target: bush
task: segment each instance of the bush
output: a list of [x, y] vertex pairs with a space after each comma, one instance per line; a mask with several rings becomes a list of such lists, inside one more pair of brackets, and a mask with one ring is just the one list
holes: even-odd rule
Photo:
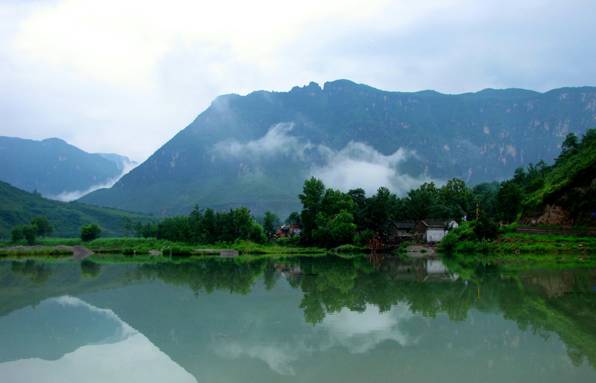
[[33, 225], [24, 225], [22, 228], [23, 235], [27, 243], [30, 245], [34, 244], [35, 242], [36, 237], [37, 233], [37, 227]]
[[36, 228], [36, 234], [39, 236], [44, 237], [49, 235], [52, 233], [53, 229], [48, 220], [47, 217], [43, 216], [37, 216], [39, 217], [35, 217], [31, 220], [31, 224], [35, 226]]
[[485, 239], [494, 239], [497, 237], [497, 233], [498, 229], [496, 223], [485, 215], [481, 215], [477, 221], [475, 222], [473, 230], [476, 238], [480, 240]]
[[449, 254], [453, 253], [457, 244], [460, 240], [460, 236], [458, 232], [455, 230], [453, 230], [450, 232], [443, 238], [439, 244], [439, 250], [444, 253]]
[[99, 237], [100, 233], [101, 233], [101, 229], [98, 225], [94, 224], [86, 224], [88, 225], [84, 225], [81, 229], [81, 240], [86, 242], [91, 241]]
[[24, 239], [23, 231], [22, 230], [22, 226], [17, 226], [12, 229], [11, 236], [12, 242], [16, 243]]
[[267, 240], [267, 236], [263, 228], [260, 224], [257, 223], [253, 223], [250, 230], [249, 237], [248, 239], [256, 243], [257, 243], [261, 244], [266, 242]]
[[354, 240], [355, 243], [362, 246], [367, 246], [374, 235], [374, 231], [369, 229], [365, 229], [365, 230], [359, 232], [355, 235]]

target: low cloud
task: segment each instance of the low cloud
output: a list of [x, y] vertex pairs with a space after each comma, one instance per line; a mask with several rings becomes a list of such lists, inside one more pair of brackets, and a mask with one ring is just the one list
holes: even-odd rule
[[68, 202], [76, 200], [94, 191], [105, 188], [111, 188], [114, 184], [138, 165], [136, 162], [127, 162], [123, 164], [123, 168], [121, 173], [117, 176], [109, 179], [103, 182], [93, 185], [86, 189], [82, 190], [69, 191], [65, 191], [56, 195], [50, 195], [46, 196], [47, 198], [64, 202]]
[[414, 152], [401, 148], [389, 155], [384, 155], [368, 145], [360, 142], [350, 142], [342, 149], [338, 151], [328, 150], [325, 165], [313, 168], [312, 175], [320, 179], [327, 185], [345, 191], [356, 188], [362, 188], [369, 194], [374, 194], [379, 187], [386, 187], [398, 194], [402, 194], [432, 179], [425, 176], [414, 176], [404, 173], [400, 169], [400, 165], [409, 158], [415, 156]]
[[299, 176], [308, 177], [313, 176], [322, 180], [327, 186], [345, 191], [357, 188], [362, 188], [369, 194], [373, 194], [381, 187], [386, 187], [395, 193], [402, 194], [422, 184], [433, 180], [425, 175], [411, 175], [404, 172], [400, 167], [407, 159], [416, 158], [416, 152], [399, 147], [393, 154], [385, 155], [366, 143], [352, 141], [338, 151], [322, 144], [317, 145], [294, 134], [296, 129], [294, 123], [290, 122], [274, 124], [263, 137], [245, 142], [236, 140], [222, 141], [216, 144], [214, 148], [214, 159], [218, 157], [232, 157], [242, 160], [243, 166], [250, 164], [253, 172], [258, 173], [266, 173], [267, 169], [258, 164], [259, 160], [275, 158], [281, 156], [303, 163], [304, 173]]
[[279, 123], [272, 126], [263, 137], [243, 143], [236, 140], [223, 141], [216, 144], [214, 150], [217, 155], [229, 155], [235, 157], [246, 157], [251, 158], [270, 157], [276, 155], [289, 155], [300, 159], [304, 159], [305, 151], [314, 147], [308, 142], [304, 142], [297, 137], [290, 134], [294, 129], [294, 123], [289, 123]]

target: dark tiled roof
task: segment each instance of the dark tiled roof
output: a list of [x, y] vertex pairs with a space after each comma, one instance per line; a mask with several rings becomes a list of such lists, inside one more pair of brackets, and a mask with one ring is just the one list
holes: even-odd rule
[[421, 223], [425, 226], [429, 228], [446, 228], [449, 222], [449, 220], [435, 219], [430, 218], [428, 219], [422, 220]]
[[414, 229], [416, 225], [415, 222], [416, 221], [395, 221], [397, 222], [392, 222], [392, 224], [395, 228], [399, 230], [403, 230]]

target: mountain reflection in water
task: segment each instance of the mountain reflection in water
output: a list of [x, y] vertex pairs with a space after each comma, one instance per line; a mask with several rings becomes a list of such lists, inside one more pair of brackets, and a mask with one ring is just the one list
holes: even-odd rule
[[293, 381], [391, 381], [397, 376], [406, 381], [594, 381], [596, 377], [596, 295], [592, 290], [596, 282], [595, 270], [505, 272], [491, 266], [466, 269], [455, 266], [448, 269], [437, 259], [404, 262], [394, 258], [371, 262], [365, 258], [314, 257], [279, 259], [211, 259], [138, 265], [16, 262], [0, 262], [0, 375], [2, 382], [39, 381], [185, 381], [266, 382]]

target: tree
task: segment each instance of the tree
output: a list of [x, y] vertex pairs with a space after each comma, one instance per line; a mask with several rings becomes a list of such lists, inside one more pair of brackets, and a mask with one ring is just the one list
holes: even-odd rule
[[352, 199], [354, 207], [353, 214], [355, 223], [359, 226], [365, 226], [366, 212], [367, 200], [366, 195], [364, 190], [360, 188], [356, 188], [358, 189], [353, 189], [348, 191], [348, 195]]
[[335, 216], [328, 224], [328, 228], [333, 244], [336, 245], [352, 243], [354, 238], [354, 235], [356, 230], [356, 226], [353, 222], [353, 215], [345, 210], [343, 210]]
[[573, 154], [578, 151], [579, 145], [579, 141], [577, 136], [573, 133], [568, 133], [565, 138], [562, 144], [560, 157], [565, 157]]
[[24, 239], [23, 231], [22, 229], [22, 225], [20, 225], [14, 227], [11, 232], [11, 236], [12, 242], [16, 243]]
[[94, 224], [86, 224], [88, 225], [84, 225], [81, 229], [81, 240], [87, 242], [95, 239], [98, 238], [101, 232], [101, 228], [98, 225]]
[[279, 227], [280, 223], [278, 216], [273, 213], [269, 211], [266, 211], [264, 217], [263, 224], [263, 228], [266, 235], [268, 239], [274, 238], [273, 237], [278, 227]]
[[512, 181], [507, 181], [502, 183], [497, 195], [497, 209], [500, 213], [502, 219], [507, 222], [513, 222], [521, 210], [521, 205], [523, 197], [523, 192], [520, 186]]
[[302, 225], [301, 224], [301, 218], [300, 213], [296, 212], [292, 212], [288, 217], [285, 222], [286, 223], [291, 225], [292, 224]]
[[22, 228], [22, 233], [24, 238], [29, 245], [31, 245], [35, 243], [36, 235], [37, 231], [37, 227], [33, 225], [23, 225]]
[[248, 239], [256, 243], [264, 243], [268, 239], [263, 227], [259, 224], [255, 222], [254, 221], [251, 227], [249, 235], [247, 239]]
[[474, 233], [478, 239], [493, 239], [497, 237], [497, 227], [496, 223], [492, 220], [485, 214], [481, 214], [479, 218], [475, 223], [473, 229]]
[[303, 206], [303, 209], [301, 215], [301, 219], [303, 227], [302, 231], [301, 240], [307, 243], [312, 241], [313, 232], [316, 228], [316, 218], [321, 209], [321, 205], [324, 193], [325, 193], [325, 186], [322, 181], [321, 181], [313, 177], [308, 180], [306, 180], [303, 187], [303, 191], [299, 196]]
[[409, 192], [406, 203], [407, 203], [408, 215], [410, 219], [421, 220], [429, 217], [431, 213], [436, 206], [438, 201], [439, 192], [434, 183], [430, 182], [431, 183], [425, 183], [417, 189], [414, 189]]
[[397, 207], [397, 199], [395, 195], [390, 192], [386, 187], [380, 187], [374, 196], [366, 200], [365, 214], [365, 218], [364, 220], [366, 227], [376, 232], [382, 232], [386, 231], [395, 211]]
[[37, 216], [39, 217], [35, 217], [31, 220], [31, 224], [36, 227], [36, 234], [39, 236], [44, 237], [49, 235], [52, 233], [53, 229], [48, 220], [47, 217], [43, 216]]
[[461, 219], [464, 216], [468, 215], [473, 211], [475, 203], [474, 202], [474, 197], [472, 191], [468, 188], [463, 180], [454, 178], [448, 181], [439, 191], [441, 203], [446, 209], [447, 218]]

